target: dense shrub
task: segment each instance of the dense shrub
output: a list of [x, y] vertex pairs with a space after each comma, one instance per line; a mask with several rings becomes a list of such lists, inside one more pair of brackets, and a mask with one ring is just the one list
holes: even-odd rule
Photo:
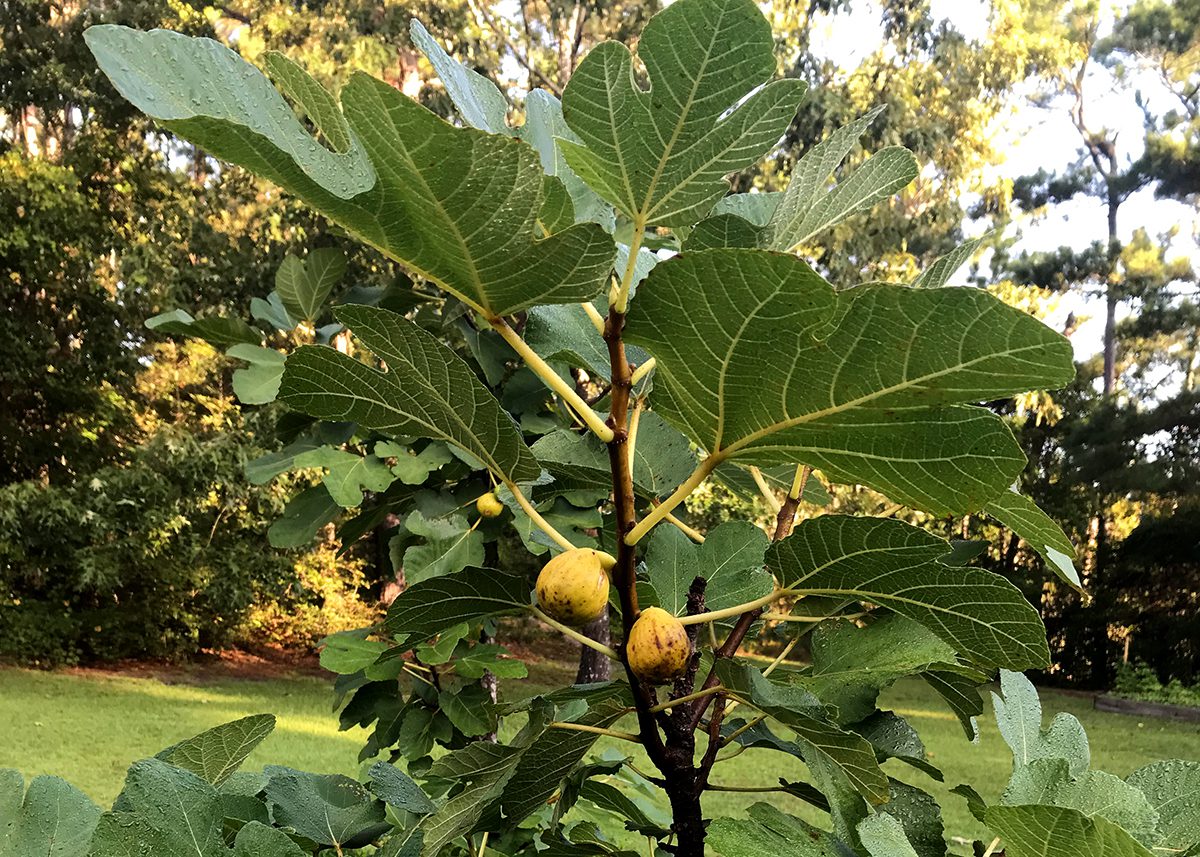
[[293, 556], [295, 579], [279, 593], [261, 593], [248, 610], [235, 639], [238, 643], [250, 644], [263, 641], [293, 649], [314, 649], [320, 640], [329, 634], [372, 624], [380, 618], [375, 598], [364, 598], [367, 585], [364, 563], [358, 559], [337, 555], [337, 541], [327, 539], [310, 550]]
[[1164, 684], [1151, 666], [1143, 662], [1122, 663], [1118, 668], [1112, 692], [1119, 696], [1150, 702], [1200, 707], [1200, 685], [1187, 685], [1175, 677]]
[[[21, 482], [0, 489], [0, 609], [5, 633], [0, 634], [0, 656], [43, 665], [131, 657], [180, 657], [250, 637], [256, 641], [309, 641], [328, 631], [364, 620], [365, 609], [357, 597], [361, 575], [342, 579], [332, 548], [309, 559], [263, 548], [266, 528], [280, 514], [287, 488], [249, 486], [241, 472], [245, 458], [258, 453], [248, 445], [245, 433], [225, 432], [208, 437], [168, 428], [160, 430], [123, 466], [104, 467], [64, 485]], [[331, 618], [319, 613], [323, 606], [336, 604]]]

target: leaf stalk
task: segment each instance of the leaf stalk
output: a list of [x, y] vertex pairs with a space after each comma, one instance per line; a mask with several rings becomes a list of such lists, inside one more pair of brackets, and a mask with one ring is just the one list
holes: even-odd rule
[[579, 395], [576, 391], [545, 362], [503, 318], [492, 318], [489, 323], [523, 360], [526, 364], [549, 388], [563, 399], [571, 409], [575, 411], [591, 431], [603, 442], [608, 443], [613, 439], [613, 432], [600, 417]]
[[[576, 550], [577, 546], [563, 535], [541, 515], [521, 490], [517, 484], [505, 479], [503, 485], [511, 492], [521, 508], [534, 523], [540, 529], [557, 544], [565, 550]], [[603, 567], [607, 570], [612, 568], [615, 563], [615, 559], [604, 551], [597, 551]]]
[[760, 608], [791, 593], [788, 589], [775, 589], [769, 594], [758, 599], [719, 610], [702, 613], [694, 615], [679, 617], [680, 623], [684, 625], [698, 624], [715, 621], [740, 615]]
[[618, 652], [598, 642], [554, 619], [535, 606], [530, 606], [530, 612], [541, 621], [568, 637], [614, 660], [619, 660]]
[[699, 487], [723, 459], [718, 453], [705, 458], [687, 479], [668, 497], [645, 516], [626, 536], [624, 541], [628, 546], [636, 545], [641, 539]]
[[611, 309], [622, 316], [627, 312], [629, 295], [632, 288], [634, 274], [636, 269], [636, 261], [643, 243], [647, 226], [646, 218], [640, 215], [635, 218], [633, 236], [629, 246], [627, 262], [619, 285], [611, 302]]
[[555, 728], [564, 730], [585, 732], [607, 736], [639, 744], [643, 743], [641, 738], [636, 734], [583, 724], [556, 721], [549, 724], [549, 728]]

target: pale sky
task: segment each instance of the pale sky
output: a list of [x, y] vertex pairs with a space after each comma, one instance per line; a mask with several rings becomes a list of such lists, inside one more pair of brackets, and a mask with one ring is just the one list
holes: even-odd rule
[[[1075, 162], [1081, 147], [1080, 138], [1068, 115], [1065, 102], [1039, 109], [1023, 101], [1024, 93], [1014, 93], [1015, 110], [996, 130], [1004, 160], [998, 167], [999, 175], [1012, 178], [1036, 172], [1039, 167], [1053, 171]], [[1134, 89], [1140, 90], [1152, 106], [1169, 108], [1171, 99], [1155, 76], [1146, 73], [1131, 77], [1132, 86], [1117, 87], [1106, 69], [1094, 65], [1085, 89], [1092, 94], [1085, 112], [1093, 123], [1119, 130], [1118, 145], [1132, 157], [1141, 153], [1142, 114], [1134, 100]], [[1122, 240], [1129, 240], [1137, 227], [1144, 227], [1153, 236], [1178, 228], [1170, 255], [1189, 255], [1195, 267], [1200, 268], [1200, 220], [1194, 207], [1154, 198], [1152, 190], [1143, 190], [1122, 204], [1117, 226]], [[1084, 196], [1055, 208], [1040, 219], [1022, 221], [1019, 249], [1049, 250], [1066, 245], [1079, 250], [1106, 235], [1106, 210], [1094, 200]], [[852, 69], [880, 45], [883, 37], [878, 2], [857, 0], [851, 12], [830, 16], [821, 21], [813, 43], [842, 68]], [[933, 14], [946, 19], [970, 41], [987, 36], [989, 4], [980, 0], [931, 0]], [[1072, 310], [1083, 321], [1073, 339], [1078, 358], [1089, 356], [1100, 349], [1103, 320], [1102, 307], [1075, 297], [1062, 303], [1059, 317]], [[971, 235], [983, 231], [981, 227], [967, 230]], [[1052, 316], [1050, 324], [1062, 321]]]

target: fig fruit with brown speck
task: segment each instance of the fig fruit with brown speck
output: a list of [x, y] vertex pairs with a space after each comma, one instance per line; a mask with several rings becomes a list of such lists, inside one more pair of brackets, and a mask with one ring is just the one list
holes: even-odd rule
[[656, 684], [666, 683], [683, 672], [687, 665], [691, 654], [691, 645], [683, 625], [677, 618], [659, 607], [649, 607], [641, 612], [630, 631], [626, 644], [626, 652], [630, 667], [636, 675], [646, 681]]
[[555, 556], [540, 571], [536, 585], [536, 596], [539, 607], [554, 619], [571, 626], [582, 626], [599, 617], [607, 604], [609, 592], [609, 580], [597, 551], [589, 549], [574, 549]]

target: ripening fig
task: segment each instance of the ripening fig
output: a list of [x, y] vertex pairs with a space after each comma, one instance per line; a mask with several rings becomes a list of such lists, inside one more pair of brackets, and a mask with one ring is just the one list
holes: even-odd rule
[[683, 625], [675, 616], [658, 607], [649, 607], [642, 611], [630, 631], [626, 644], [626, 653], [630, 667], [637, 676], [650, 683], [659, 684], [665, 683], [683, 672], [691, 655], [691, 644]]
[[478, 497], [475, 504], [478, 512], [482, 517], [489, 518], [494, 518], [500, 515], [504, 510], [504, 506], [494, 492], [488, 492]]
[[555, 556], [542, 568], [536, 583], [537, 602], [542, 610], [556, 620], [571, 626], [582, 626], [599, 617], [607, 604], [609, 592], [609, 581], [599, 552], [591, 549], [573, 549]]

